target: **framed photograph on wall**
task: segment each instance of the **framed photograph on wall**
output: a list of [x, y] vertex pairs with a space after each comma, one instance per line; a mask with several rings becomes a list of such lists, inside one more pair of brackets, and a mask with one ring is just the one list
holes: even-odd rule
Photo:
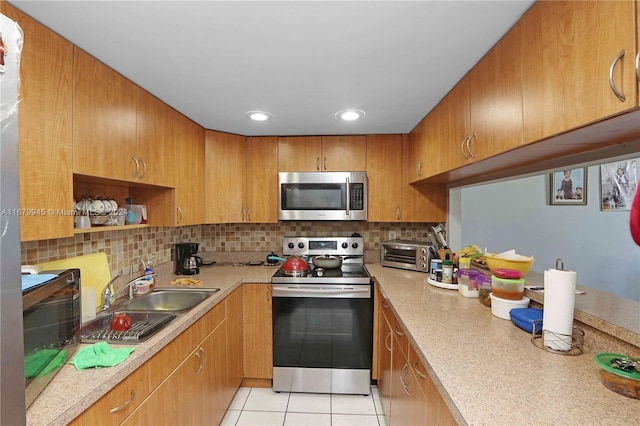
[[552, 173], [550, 177], [551, 184], [550, 193], [550, 205], [587, 205], [587, 167], [579, 168], [569, 169]]
[[601, 195], [601, 210], [609, 212], [630, 210], [632, 201], [636, 193], [638, 180], [636, 170], [636, 159], [628, 159], [600, 165]]

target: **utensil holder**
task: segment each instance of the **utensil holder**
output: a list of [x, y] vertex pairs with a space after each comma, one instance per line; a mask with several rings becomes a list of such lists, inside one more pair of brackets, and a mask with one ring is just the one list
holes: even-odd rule
[[[552, 353], [571, 356], [581, 355], [583, 352], [584, 338], [585, 332], [581, 329], [574, 326], [572, 332], [572, 336], [552, 332], [548, 330], [542, 330], [542, 334], [535, 334], [535, 329], [542, 329], [542, 320], [534, 320], [532, 330], [533, 331], [531, 341], [536, 347]], [[570, 337], [571, 341], [570, 348], [567, 350], [559, 350], [550, 348], [544, 344], [545, 338], [549, 341], [567, 342]]]

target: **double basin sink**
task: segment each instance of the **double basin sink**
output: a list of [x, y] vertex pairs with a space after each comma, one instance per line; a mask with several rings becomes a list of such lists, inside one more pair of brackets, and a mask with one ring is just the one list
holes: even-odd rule
[[[171, 288], [162, 288], [134, 298], [116, 306], [116, 307], [98, 314], [98, 318], [82, 325], [82, 341], [90, 343], [101, 341], [106, 341], [110, 343], [139, 343], [146, 340], [162, 329], [174, 319], [190, 310], [220, 290], [216, 288], [199, 289]], [[126, 313], [131, 319], [131, 327], [124, 331], [111, 331], [111, 323], [115, 315]]]

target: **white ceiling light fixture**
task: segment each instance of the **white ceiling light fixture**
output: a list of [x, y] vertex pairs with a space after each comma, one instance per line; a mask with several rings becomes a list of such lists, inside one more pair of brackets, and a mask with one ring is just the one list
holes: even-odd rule
[[253, 110], [254, 111], [249, 111], [245, 113], [245, 116], [250, 119], [254, 121], [265, 121], [270, 119], [273, 118], [273, 114], [270, 113], [265, 111]]
[[361, 110], [355, 109], [346, 109], [337, 112], [336, 117], [342, 120], [347, 121], [352, 121], [357, 120], [361, 118], [365, 115], [365, 112]]

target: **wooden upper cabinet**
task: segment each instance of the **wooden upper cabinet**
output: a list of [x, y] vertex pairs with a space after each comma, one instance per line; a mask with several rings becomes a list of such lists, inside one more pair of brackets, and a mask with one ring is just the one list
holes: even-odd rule
[[362, 171], [366, 170], [367, 157], [366, 136], [322, 136], [322, 148], [321, 171]]
[[81, 50], [75, 46], [74, 53], [73, 120], [73, 173], [124, 180], [133, 180], [136, 172], [136, 164], [133, 158], [136, 150], [136, 118], [137, 86], [122, 76]]
[[321, 171], [322, 139], [318, 136], [312, 136], [310, 137], [279, 137], [278, 142], [278, 170], [281, 172], [317, 171]]
[[206, 134], [205, 151], [206, 162], [205, 173], [205, 203], [206, 222], [211, 223], [235, 223], [245, 221], [246, 167], [246, 138], [242, 136], [207, 130]]
[[200, 224], [205, 222], [205, 206], [204, 199], [205, 189], [204, 185], [205, 147], [205, 129], [183, 115], [179, 114], [177, 118], [175, 144], [175, 169], [176, 225], [180, 226]]
[[366, 136], [306, 136], [304, 137], [280, 137], [278, 141], [278, 171], [283, 172], [314, 171], [366, 171]]
[[[536, 2], [517, 24], [521, 31], [524, 142], [528, 143], [546, 138], [608, 117], [638, 106], [637, 84], [634, 67], [635, 40], [634, 3], [630, 0], [620, 1], [586, 1]], [[612, 86], [627, 98], [623, 101], [616, 96]], [[611, 82], [608, 74], [613, 67]], [[624, 55], [617, 60], [618, 55], [624, 51]]]
[[372, 222], [393, 222], [401, 220], [402, 184], [402, 135], [367, 135], [367, 164], [368, 194], [368, 204], [367, 221]]
[[246, 141], [247, 146], [246, 173], [247, 184], [246, 195], [246, 210], [245, 221], [260, 223], [278, 223], [278, 137], [248, 137]]
[[[43, 209], [48, 213], [41, 215], [24, 215], [20, 217], [20, 232], [22, 241], [59, 238], [73, 235], [73, 216], [58, 214], [58, 210], [73, 210], [72, 167], [72, 109], [73, 47], [70, 43], [7, 3], [1, 2], [1, 12], [17, 22], [23, 30], [25, 41], [21, 55], [20, 72], [20, 98], [18, 119], [19, 137], [19, 169], [20, 209]], [[50, 208], [56, 213], [51, 215]]]
[[137, 87], [137, 145], [134, 153], [140, 165], [138, 179], [143, 182], [156, 185], [169, 186], [174, 186], [175, 182], [174, 170], [185, 165], [175, 163], [175, 136], [177, 120], [180, 114], [145, 90]]
[[502, 38], [468, 74], [469, 82], [470, 128], [472, 133], [465, 145], [466, 153], [470, 161], [478, 161], [517, 147], [522, 144], [522, 96], [521, 79], [520, 28], [516, 26]]

